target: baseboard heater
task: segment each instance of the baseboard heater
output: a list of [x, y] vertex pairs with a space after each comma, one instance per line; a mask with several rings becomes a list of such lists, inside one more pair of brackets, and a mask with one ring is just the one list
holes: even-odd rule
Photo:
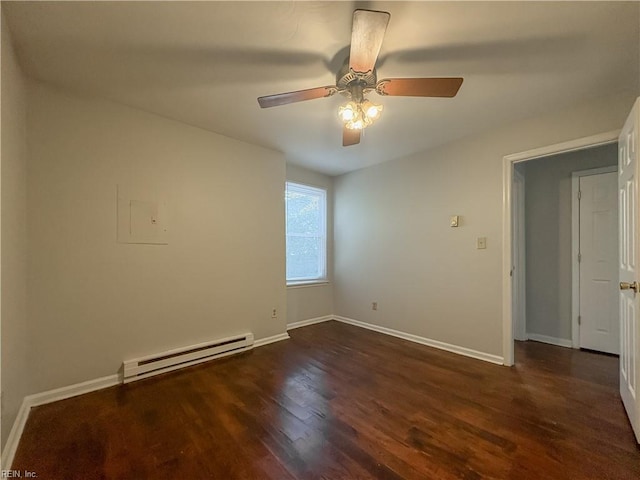
[[123, 362], [123, 383], [126, 383], [182, 368], [251, 349], [254, 343], [254, 338], [251, 332], [236, 336], [223, 338], [212, 341], [186, 347], [171, 350]]

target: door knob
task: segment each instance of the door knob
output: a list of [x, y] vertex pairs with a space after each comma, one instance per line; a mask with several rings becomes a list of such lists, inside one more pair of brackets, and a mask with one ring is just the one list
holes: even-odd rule
[[620, 282], [620, 289], [622, 290], [626, 290], [630, 289], [637, 293], [639, 289], [639, 284], [635, 281], [630, 283], [628, 282]]

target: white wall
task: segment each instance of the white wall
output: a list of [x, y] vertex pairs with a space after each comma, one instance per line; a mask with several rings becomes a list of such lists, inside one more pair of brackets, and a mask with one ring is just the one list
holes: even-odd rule
[[[637, 91], [599, 100], [550, 115], [532, 119], [452, 143], [436, 149], [341, 176], [335, 180], [335, 314], [495, 355], [502, 355], [502, 281], [501, 277], [502, 199], [502, 161], [506, 155], [620, 128], [632, 105]], [[449, 228], [450, 215], [462, 215], [461, 227]], [[476, 250], [476, 237], [487, 237], [487, 250]], [[378, 301], [378, 311], [373, 311], [370, 304]]]
[[[249, 330], [259, 339], [286, 331], [286, 301], [284, 255], [284, 201], [285, 163], [283, 155], [121, 105], [58, 91], [39, 83], [30, 83], [28, 99], [29, 162], [28, 167], [29, 334], [31, 379], [30, 392], [38, 392], [116, 373], [122, 360]], [[116, 186], [120, 183], [139, 190], [159, 190], [168, 202], [169, 245], [117, 244], [116, 240]], [[280, 311], [279, 319], [271, 319], [272, 307]]]
[[1, 445], [4, 446], [22, 400], [27, 390], [27, 311], [26, 272], [27, 260], [26, 237], [26, 180], [27, 158], [26, 115], [26, 84], [15, 57], [8, 27], [2, 14], [1, 37], [1, 67], [2, 71], [1, 94], [2, 103], [1, 122], [1, 251], [0, 255], [1, 273], [1, 357], [2, 367], [1, 386], [2, 392]]
[[290, 181], [327, 189], [327, 263], [329, 284], [323, 284], [287, 287], [287, 324], [333, 314], [333, 202], [333, 178], [289, 163], [286, 168], [286, 178]]
[[605, 146], [524, 162], [525, 188], [526, 271], [526, 322], [527, 332], [571, 341], [572, 272], [572, 172], [607, 166], [615, 166], [617, 162], [617, 143]]

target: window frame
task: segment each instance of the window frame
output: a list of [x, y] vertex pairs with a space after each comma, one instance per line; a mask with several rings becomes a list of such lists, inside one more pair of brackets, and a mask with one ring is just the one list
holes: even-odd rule
[[294, 234], [289, 234], [288, 229], [288, 206], [286, 198], [288, 192], [290, 191], [306, 195], [319, 197], [320, 213], [321, 218], [319, 228], [320, 234], [320, 249], [321, 253], [318, 262], [318, 269], [321, 275], [317, 277], [300, 277], [289, 279], [287, 276], [287, 270], [285, 264], [285, 277], [287, 286], [301, 286], [328, 283], [327, 262], [327, 217], [328, 213], [327, 194], [327, 189], [315, 186], [292, 181], [285, 181], [285, 263], [288, 259], [288, 251], [286, 246], [290, 237], [316, 238], [318, 235]]

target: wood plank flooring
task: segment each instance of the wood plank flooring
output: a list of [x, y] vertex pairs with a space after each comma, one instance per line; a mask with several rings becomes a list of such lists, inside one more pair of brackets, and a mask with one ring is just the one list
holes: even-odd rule
[[500, 367], [332, 321], [291, 331], [291, 339], [231, 357], [157, 377], [34, 408], [26, 427], [12, 468], [37, 472], [38, 479], [302, 479], [640, 479], [640, 453], [618, 397], [618, 358], [530, 342], [517, 343], [515, 368]]

